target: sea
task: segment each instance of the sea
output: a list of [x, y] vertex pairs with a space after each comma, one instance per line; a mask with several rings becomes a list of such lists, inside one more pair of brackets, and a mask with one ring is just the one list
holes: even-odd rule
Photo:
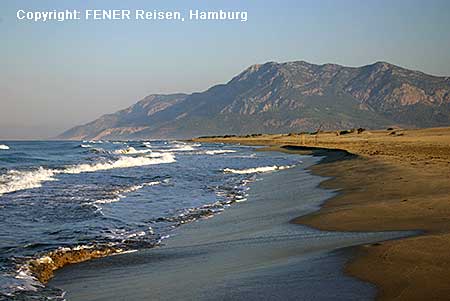
[[78, 251], [85, 250], [94, 254], [96, 250], [109, 250], [107, 254], [112, 255], [163, 245], [174, 229], [199, 219], [210, 218], [220, 213], [237, 202], [246, 202], [250, 182], [258, 181], [260, 175], [294, 167], [301, 164], [301, 157], [277, 152], [258, 151], [257, 147], [235, 145], [192, 143], [180, 141], [151, 140], [147, 141], [0, 141], [0, 300], [64, 300], [64, 291], [44, 284], [39, 279], [43, 269], [48, 269], [56, 255], [69, 257]]

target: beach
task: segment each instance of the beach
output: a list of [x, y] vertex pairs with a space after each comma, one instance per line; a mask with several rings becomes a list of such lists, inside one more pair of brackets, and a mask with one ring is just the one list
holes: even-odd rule
[[450, 286], [448, 282], [450, 275], [450, 213], [450, 128], [433, 128], [412, 130], [392, 129], [373, 131], [353, 132], [338, 136], [336, 132], [321, 133], [314, 135], [295, 134], [277, 135], [260, 135], [252, 137], [204, 138], [197, 141], [221, 142], [271, 146], [276, 149], [283, 145], [293, 145], [280, 150], [326, 156], [333, 153], [333, 149], [344, 150], [353, 155], [345, 160], [326, 162], [310, 167], [313, 173], [331, 178], [320, 184], [324, 188], [338, 189], [340, 193], [328, 200], [320, 210], [309, 215], [293, 219], [295, 223], [306, 225], [319, 229], [333, 231], [362, 231], [417, 230], [422, 231], [421, 235], [399, 240], [364, 245], [358, 248], [357, 254], [345, 267], [346, 274], [375, 284], [378, 289], [377, 300], [446, 300], [450, 294]]
[[[279, 152], [259, 152], [253, 147], [235, 145], [188, 143], [180, 141], [153, 140], [142, 141], [2, 141], [3, 148], [0, 155], [3, 165], [0, 175], [0, 196], [2, 209], [0, 213], [0, 225], [3, 230], [0, 246], [0, 299], [45, 299], [60, 300], [65, 291], [46, 285], [59, 268], [92, 259], [146, 249], [161, 245], [178, 228], [197, 220], [210, 218], [224, 211], [235, 204], [245, 202], [250, 184], [258, 180], [260, 174], [282, 171], [302, 165], [303, 157]], [[46, 158], [45, 165], [41, 158]]]
[[450, 50], [450, 1], [351, 1], [160, 1], [104, 1], [67, 1], [45, 0], [43, 5], [15, 1], [0, 1], [0, 24], [4, 29], [0, 61], [3, 87], [0, 92], [0, 300], [93, 301], [147, 300], [244, 301], [416, 301], [450, 300]]
[[55, 272], [55, 277], [49, 282], [50, 286], [63, 289], [68, 300], [241, 300], [309, 300], [314, 297], [323, 300], [370, 300], [375, 298], [376, 287], [343, 274], [344, 264], [353, 256], [354, 246], [405, 237], [414, 233], [401, 231], [369, 232], [350, 232], [322, 231], [291, 223], [295, 218], [318, 210], [325, 201], [336, 194], [333, 190], [318, 187], [324, 178], [310, 173], [307, 169], [319, 162], [320, 158], [296, 155], [302, 160], [298, 166], [260, 175], [259, 180], [251, 184], [247, 200], [234, 204], [218, 215], [207, 219], [201, 219], [178, 228], [159, 247], [93, 260], [79, 264], [67, 266]]

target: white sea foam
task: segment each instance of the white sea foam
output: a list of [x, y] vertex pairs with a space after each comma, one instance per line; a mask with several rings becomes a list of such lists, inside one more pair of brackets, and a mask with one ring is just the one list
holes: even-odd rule
[[7, 193], [25, 189], [28, 189], [41, 187], [41, 183], [45, 181], [49, 181], [56, 180], [52, 177], [56, 174], [55, 170], [47, 169], [40, 167], [39, 169], [30, 171], [23, 171], [11, 170], [4, 174], [0, 176], [0, 195]]
[[168, 153], [160, 152], [151, 151], [153, 152], [149, 152], [146, 156], [146, 157], [155, 158], [163, 156], [163, 155]]
[[103, 199], [95, 201], [94, 204], [108, 204], [120, 201], [121, 200], [121, 196], [120, 195], [114, 198], [108, 199]]
[[236, 197], [235, 202], [240, 203], [238, 202], [243, 202], [247, 201], [247, 198], [237, 198]]
[[120, 149], [113, 152], [116, 154], [141, 154], [150, 153], [153, 151], [149, 149], [139, 150], [137, 150], [133, 147], [129, 147], [125, 149]]
[[229, 153], [234, 153], [237, 151], [233, 150], [210, 150], [203, 152], [208, 155], [222, 154]]
[[57, 174], [78, 174], [88, 172], [102, 171], [119, 168], [126, 168], [150, 165], [170, 163], [176, 162], [174, 155], [171, 153], [158, 153], [148, 157], [137, 157], [121, 156], [118, 160], [92, 164], [82, 164], [71, 166], [61, 169], [46, 169], [41, 167], [38, 169], [30, 171], [23, 171], [11, 170], [0, 176], [0, 195], [21, 190], [36, 188], [41, 187], [43, 182], [57, 180], [53, 177]]
[[71, 167], [64, 169], [61, 173], [73, 174], [77, 174], [87, 172], [91, 172], [107, 170], [119, 168], [125, 168], [157, 164], [172, 163], [176, 161], [174, 156], [170, 153], [165, 153], [158, 157], [126, 157], [124, 156], [115, 161], [111, 161], [94, 164], [81, 164]]
[[177, 144], [179, 145], [174, 145], [173, 148], [167, 149], [162, 149], [158, 151], [167, 152], [181, 152], [190, 151], [194, 151], [196, 150], [195, 146], [199, 146], [194, 144], [193, 145], [181, 144]]
[[92, 145], [86, 144], [81, 144], [80, 147], [85, 148], [92, 148]]
[[257, 168], [241, 169], [242, 170], [237, 169], [225, 168], [223, 171], [226, 173], [242, 174], [261, 173], [270, 172], [280, 170], [282, 170], [294, 167], [296, 165], [284, 166], [277, 166], [273, 165], [275, 166], [255, 167]]
[[11, 148], [9, 146], [4, 144], [0, 144], [0, 150], [8, 150]]
[[137, 249], [132, 249], [130, 250], [126, 250], [119, 253], [116, 253], [110, 255], [112, 256], [121, 255], [125, 254], [134, 253], [138, 251]]

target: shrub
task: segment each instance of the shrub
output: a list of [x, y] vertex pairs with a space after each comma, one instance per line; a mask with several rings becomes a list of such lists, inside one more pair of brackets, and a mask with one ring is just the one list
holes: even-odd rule
[[341, 130], [343, 131], [339, 131], [339, 135], [344, 135], [348, 134], [353, 133], [353, 130]]

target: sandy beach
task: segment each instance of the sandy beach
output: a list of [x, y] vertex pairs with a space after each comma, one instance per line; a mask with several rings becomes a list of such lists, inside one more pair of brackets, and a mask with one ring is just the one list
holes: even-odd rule
[[91, 301], [177, 300], [210, 301], [435, 301], [450, 299], [450, 0], [359, 1], [355, 0], [201, 1], [105, 1], [26, 1], [0, 1], [1, 49], [0, 142], [0, 300]]
[[318, 162], [319, 157], [293, 155], [301, 161], [297, 167], [260, 175], [260, 179], [250, 185], [248, 200], [233, 205], [220, 214], [208, 219], [202, 219], [177, 228], [161, 247], [88, 261], [80, 264], [67, 266], [57, 271], [49, 284], [65, 291], [68, 300], [273, 300], [309, 300], [313, 298], [323, 300], [372, 300], [377, 292], [374, 286], [343, 274], [343, 267], [353, 255], [354, 246], [404, 237], [413, 233], [389, 231], [383, 232], [350, 232], [322, 231], [291, 223], [293, 219], [318, 210], [325, 201], [336, 194], [333, 190], [317, 187], [325, 178], [311, 174], [307, 169]]
[[296, 147], [281, 148], [285, 150], [326, 156], [334, 154], [332, 149], [341, 149], [355, 155], [339, 161], [330, 160], [311, 167], [313, 173], [331, 178], [320, 185], [325, 188], [338, 189], [340, 193], [331, 199], [317, 212], [293, 220], [293, 222], [324, 230], [349, 231], [422, 230], [423, 234], [410, 238], [366, 245], [359, 247], [358, 254], [345, 268], [347, 274], [372, 283], [378, 287], [378, 300], [447, 300], [450, 293], [450, 286], [448, 282], [450, 275], [450, 188], [450, 127], [412, 130], [390, 129], [386, 130], [355, 132], [338, 135], [334, 132], [322, 133], [315, 135], [292, 134], [288, 135], [262, 135], [251, 137], [206, 138], [197, 140], [204, 142], [221, 142], [271, 146], [276, 149], [283, 145], [291, 145]]

